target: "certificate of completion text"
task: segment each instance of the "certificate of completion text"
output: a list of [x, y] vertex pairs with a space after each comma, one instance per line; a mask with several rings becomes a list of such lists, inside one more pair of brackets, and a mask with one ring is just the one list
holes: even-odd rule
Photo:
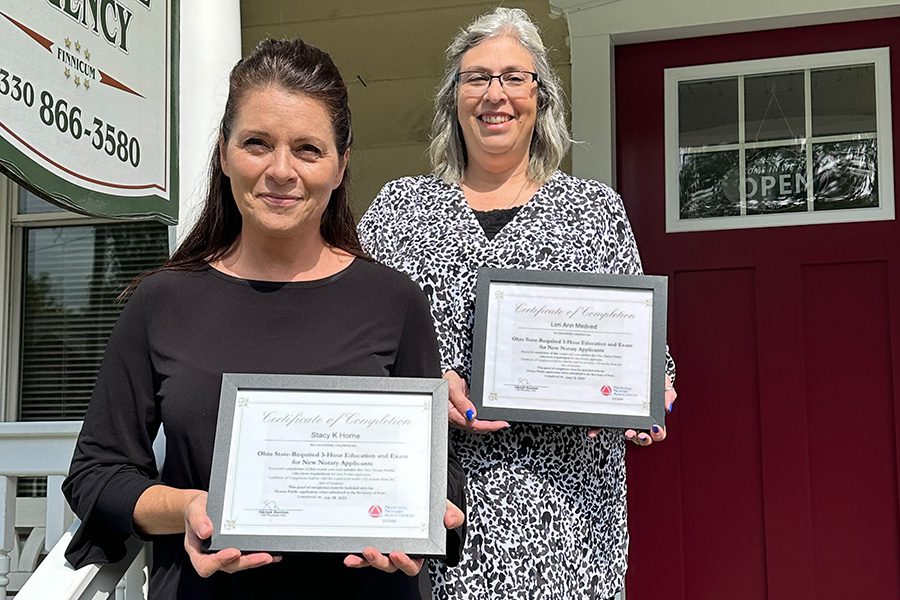
[[429, 486], [421, 483], [430, 481], [432, 398], [430, 393], [417, 394], [384, 392], [373, 393], [241, 389], [236, 400], [220, 531], [227, 535], [324, 536], [398, 538], [428, 538]]
[[645, 415], [649, 411], [653, 290], [567, 286], [547, 286], [523, 283], [508, 283], [491, 281], [486, 333], [483, 406], [488, 407], [526, 409], [622, 415]]

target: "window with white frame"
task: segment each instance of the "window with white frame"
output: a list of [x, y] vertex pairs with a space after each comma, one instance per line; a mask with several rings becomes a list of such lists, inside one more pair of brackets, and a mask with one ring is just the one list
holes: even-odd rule
[[162, 264], [168, 256], [168, 228], [153, 221], [125, 222], [90, 218], [68, 212], [44, 201], [21, 188], [10, 186], [10, 194], [15, 201], [8, 203], [10, 242], [7, 246], [9, 273], [6, 300], [10, 307], [8, 328], [6, 372], [6, 420], [80, 420], [84, 415], [110, 332], [124, 304], [116, 299], [137, 274]]
[[894, 219], [889, 65], [887, 48], [874, 49], [669, 69], [665, 72], [667, 232], [691, 231]]

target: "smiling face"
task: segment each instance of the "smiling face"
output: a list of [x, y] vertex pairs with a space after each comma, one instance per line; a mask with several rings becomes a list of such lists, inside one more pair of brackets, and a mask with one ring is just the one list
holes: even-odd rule
[[347, 157], [339, 156], [328, 111], [322, 103], [306, 95], [289, 92], [279, 87], [265, 87], [248, 93], [239, 103], [229, 139], [220, 141], [221, 168], [230, 179], [232, 192], [242, 219], [242, 236], [283, 237], [298, 235], [320, 235], [319, 226], [332, 192], [342, 181]]
[[[537, 83], [531, 82], [525, 85], [511, 98], [495, 78], [481, 95], [469, 95], [461, 84], [457, 92], [457, 113], [469, 160], [486, 167], [488, 162], [516, 164], [527, 159], [537, 112]], [[530, 54], [514, 37], [501, 36], [487, 39], [465, 52], [461, 60], [460, 71], [481, 71], [494, 76], [509, 71], [535, 71], [534, 63]]]

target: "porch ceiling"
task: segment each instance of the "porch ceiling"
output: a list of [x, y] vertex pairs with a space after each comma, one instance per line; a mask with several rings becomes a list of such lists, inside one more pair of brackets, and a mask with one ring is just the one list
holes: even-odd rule
[[[443, 70], [444, 50], [455, 32], [477, 15], [491, 9], [492, 3], [469, 0], [396, 0], [389, 2], [358, 0], [341, 0], [325, 2], [288, 2], [284, 0], [243, 0], [241, 7], [244, 54], [248, 53], [258, 41], [266, 37], [299, 37], [329, 52], [343, 73], [350, 89], [357, 139], [363, 146], [388, 145], [426, 142], [432, 114], [431, 98]], [[518, 3], [540, 22], [546, 43], [554, 49], [553, 58], [556, 64], [568, 73], [569, 51], [566, 43], [567, 29], [565, 19], [551, 17], [549, 4], [544, 0], [533, 0]]]
[[[433, 113], [432, 104], [433, 92], [442, 74], [445, 48], [456, 31], [477, 16], [492, 9], [498, 3], [473, 0], [336, 0], [325, 2], [274, 0], [241, 0], [242, 50], [246, 55], [259, 40], [266, 38], [299, 37], [329, 52], [345, 77], [349, 88], [356, 143], [356, 163], [366, 165], [354, 174], [355, 197], [368, 203], [386, 179], [399, 175], [420, 173], [428, 170], [424, 154]], [[540, 24], [545, 42], [551, 49], [552, 59], [564, 82], [566, 90], [570, 89], [570, 51], [567, 43], [568, 27], [565, 19], [551, 14], [548, 0], [524, 0], [514, 4], [525, 9]]]

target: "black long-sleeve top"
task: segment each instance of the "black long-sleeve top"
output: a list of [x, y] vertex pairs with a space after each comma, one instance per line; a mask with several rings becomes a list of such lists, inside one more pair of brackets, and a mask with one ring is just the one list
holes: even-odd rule
[[[441, 376], [436, 340], [426, 297], [407, 277], [378, 264], [356, 259], [344, 271], [320, 281], [287, 283], [257, 282], [230, 277], [211, 268], [188, 272], [159, 272], [144, 279], [130, 299], [111, 335], [63, 493], [83, 523], [65, 554], [73, 566], [117, 561], [125, 552], [124, 540], [134, 534], [133, 511], [139, 496], [157, 482], [181, 489], [208, 490], [222, 372], [429, 377]], [[196, 574], [183, 548], [183, 534], [154, 536], [150, 593], [153, 600], [224, 598], [284, 599], [376, 598], [417, 600], [431, 598], [426, 569], [416, 578], [369, 569], [349, 569], [342, 564], [343, 556], [304, 554], [286, 556], [282, 562], [234, 574], [219, 573], [205, 580]], [[451, 450], [448, 468], [448, 498], [465, 510], [463, 473]], [[158, 474], [151, 446], [161, 423], [166, 427], [166, 455], [162, 472]], [[448, 563], [457, 562], [464, 529], [448, 532]]]

